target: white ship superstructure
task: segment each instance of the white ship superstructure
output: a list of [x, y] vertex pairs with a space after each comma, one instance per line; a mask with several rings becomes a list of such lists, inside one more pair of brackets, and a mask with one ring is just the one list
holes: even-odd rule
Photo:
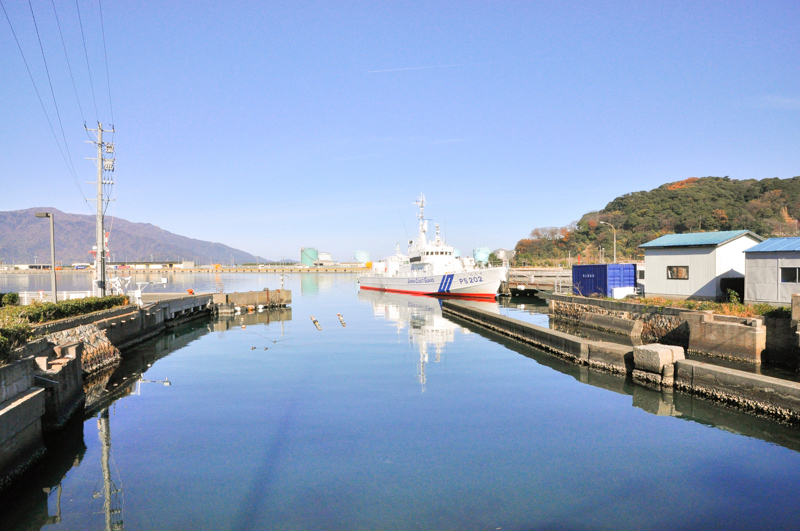
[[454, 248], [448, 245], [441, 237], [438, 223], [435, 225], [436, 231], [434, 240], [429, 241], [427, 237], [428, 223], [424, 216], [425, 199], [423, 194], [415, 203], [419, 208], [419, 234], [416, 240], [409, 240], [408, 255], [402, 254], [398, 244], [396, 254], [378, 262], [372, 262], [369, 273], [359, 277], [360, 289], [447, 297], [494, 299], [502, 281], [506, 280], [508, 271], [507, 267], [482, 267], [470, 257], [458, 257]]

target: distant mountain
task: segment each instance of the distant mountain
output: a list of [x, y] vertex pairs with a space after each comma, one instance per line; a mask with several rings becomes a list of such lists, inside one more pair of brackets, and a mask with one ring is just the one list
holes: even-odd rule
[[681, 181], [665, 184], [653, 190], [629, 193], [616, 198], [599, 211], [587, 213], [578, 221], [566, 227], [546, 227], [533, 229], [527, 238], [517, 242], [515, 259], [518, 264], [529, 263], [556, 265], [581, 256], [584, 261], [597, 261], [602, 247], [606, 261], [612, 260], [614, 232], [609, 224], [616, 228], [617, 252], [618, 258], [628, 260], [642, 257], [638, 246], [665, 234], [709, 231], [750, 230], [764, 237], [800, 235], [800, 177], [786, 179], [772, 178], [760, 180], [734, 180], [727, 177], [693, 177]]
[[[50, 259], [49, 220], [35, 218], [34, 212], [54, 212], [55, 218], [56, 262], [65, 264], [93, 261], [93, 257], [89, 252], [95, 244], [95, 216], [68, 214], [53, 208], [43, 207], [12, 211], [0, 212], [0, 261], [7, 263], [33, 263], [36, 256], [39, 263], [47, 263]], [[215, 263], [230, 263], [232, 257], [236, 264], [266, 262], [262, 258], [222, 244], [193, 239], [171, 233], [151, 224], [130, 222], [120, 218], [114, 218], [113, 226], [108, 218], [106, 229], [112, 228], [109, 243], [110, 253], [116, 261], [149, 261], [152, 255], [153, 260], [197, 260], [200, 264]]]

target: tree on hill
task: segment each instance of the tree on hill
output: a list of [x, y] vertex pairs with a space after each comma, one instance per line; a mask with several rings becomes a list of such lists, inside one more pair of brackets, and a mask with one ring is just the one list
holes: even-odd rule
[[665, 234], [746, 229], [766, 237], [798, 235], [798, 219], [800, 215], [800, 177], [785, 179], [774, 178], [759, 180], [733, 180], [727, 177], [692, 178], [665, 184], [653, 190], [629, 193], [612, 200], [604, 209], [586, 214], [579, 220], [566, 227], [549, 227], [533, 229], [528, 237], [517, 242], [515, 261], [516, 265], [527, 264], [557, 265], [566, 263], [569, 256], [575, 262], [579, 256], [583, 263], [599, 261], [600, 249], [605, 249], [605, 256], [610, 257], [613, 241], [613, 229], [599, 222], [611, 223], [617, 230], [617, 255], [620, 260], [640, 259], [641, 255], [638, 246]]

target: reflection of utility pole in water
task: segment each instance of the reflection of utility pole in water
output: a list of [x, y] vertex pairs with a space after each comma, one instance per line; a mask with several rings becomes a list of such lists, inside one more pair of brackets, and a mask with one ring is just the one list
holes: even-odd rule
[[110, 460], [111, 440], [108, 408], [105, 408], [98, 418], [98, 433], [101, 444], [102, 453], [101, 456], [101, 463], [103, 479], [103, 493], [94, 492], [94, 498], [104, 497], [103, 510], [105, 518], [105, 531], [114, 531], [124, 529], [122, 517], [121, 488], [117, 489], [112, 480], [110, 468]]
[[[62, 486], [60, 482], [55, 488], [57, 492], [56, 511], [56, 515], [51, 516], [49, 515], [47, 521], [46, 519], [45, 525], [53, 525], [57, 524], [61, 522], [61, 503]], [[49, 487], [43, 489], [45, 493], [49, 494], [54, 489]]]

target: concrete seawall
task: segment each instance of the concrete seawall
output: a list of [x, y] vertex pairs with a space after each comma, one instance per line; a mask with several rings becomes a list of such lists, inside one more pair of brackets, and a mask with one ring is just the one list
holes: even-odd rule
[[456, 301], [444, 301], [441, 306], [445, 315], [473, 323], [493, 332], [537, 347], [569, 362], [604, 371], [629, 375], [632, 382], [658, 391], [671, 393], [677, 390], [781, 421], [800, 424], [800, 383], [691, 360], [684, 359], [683, 347], [655, 344], [629, 347], [581, 338], [468, 306]]
[[[549, 297], [549, 313], [554, 320], [568, 322], [633, 338], [638, 338], [647, 343], [660, 343], [682, 346], [687, 352], [756, 364], [761, 363], [768, 346], [768, 330], [763, 318], [745, 318], [715, 314], [710, 311], [701, 311], [678, 308], [649, 306], [636, 303], [554, 294]], [[791, 327], [788, 319], [785, 323], [774, 322], [771, 326], [774, 334], [780, 327]], [[793, 350], [796, 359], [800, 353], [797, 339], [794, 339]]]
[[795, 425], [775, 421], [773, 417], [745, 414], [737, 408], [722, 407], [716, 402], [698, 394], [676, 391], [670, 388], [655, 389], [649, 386], [640, 385], [627, 375], [592, 369], [586, 365], [578, 364], [548, 353], [543, 350], [450, 314], [447, 318], [456, 320], [476, 334], [530, 359], [542, 366], [572, 378], [577, 382], [620, 395], [629, 397], [631, 406], [657, 416], [669, 416], [686, 422], [698, 422], [724, 431], [762, 440], [800, 452], [800, 432]]
[[[43, 435], [61, 430], [76, 413], [83, 410], [86, 398], [86, 384], [110, 373], [121, 361], [121, 351], [158, 335], [164, 331], [192, 319], [210, 316], [215, 309], [212, 293], [170, 298], [141, 306], [129, 305], [34, 326], [34, 339], [14, 352], [17, 361], [0, 368], [0, 492], [44, 454]], [[271, 291], [236, 294], [242, 300], [269, 298]], [[284, 304], [291, 299], [291, 291], [280, 289], [281, 295], [273, 295], [272, 301]]]
[[628, 373], [632, 366], [632, 349], [615, 343], [585, 339], [561, 332], [467, 306], [455, 301], [444, 301], [441, 306], [444, 313], [453, 315], [481, 325], [489, 329], [543, 349], [569, 360], [612, 372]]

